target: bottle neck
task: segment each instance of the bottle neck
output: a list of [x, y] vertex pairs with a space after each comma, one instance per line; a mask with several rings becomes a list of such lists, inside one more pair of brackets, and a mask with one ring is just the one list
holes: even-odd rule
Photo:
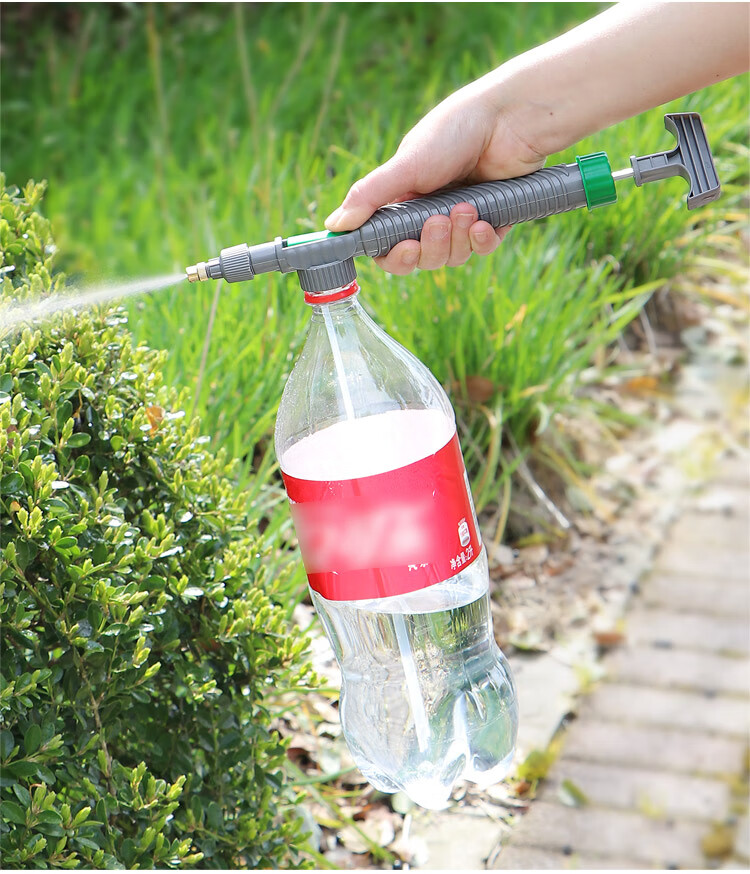
[[356, 279], [347, 285], [321, 292], [305, 292], [304, 299], [307, 304], [316, 308], [322, 305], [326, 305], [345, 300], [354, 296], [359, 292], [359, 286]]

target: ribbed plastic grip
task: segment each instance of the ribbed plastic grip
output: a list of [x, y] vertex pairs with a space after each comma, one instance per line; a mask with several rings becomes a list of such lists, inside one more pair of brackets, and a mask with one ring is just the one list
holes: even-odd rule
[[433, 214], [449, 215], [452, 208], [459, 203], [470, 203], [476, 207], [479, 218], [498, 228], [564, 212], [588, 205], [578, 164], [552, 166], [518, 178], [483, 183], [442, 192], [401, 203], [381, 207], [359, 230], [364, 253], [374, 257], [384, 255], [397, 243], [407, 239], [419, 240], [424, 223]]
[[307, 292], [319, 293], [347, 285], [356, 279], [356, 270], [353, 258], [349, 258], [343, 261], [298, 270], [298, 275], [302, 289]]
[[244, 281], [252, 279], [254, 275], [248, 247], [245, 243], [223, 249], [220, 254], [219, 261], [222, 276], [229, 282]]

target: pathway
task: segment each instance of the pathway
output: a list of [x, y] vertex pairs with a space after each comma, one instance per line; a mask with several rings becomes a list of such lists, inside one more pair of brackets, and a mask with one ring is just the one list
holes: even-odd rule
[[[626, 617], [625, 642], [604, 659], [606, 678], [583, 702], [564, 739], [562, 751], [533, 805], [489, 864], [498, 869], [591, 868], [747, 868], [750, 861], [750, 823], [747, 810], [747, 744], [750, 725], [750, 552], [750, 473], [746, 457], [723, 461], [714, 480], [671, 528], [651, 572], [632, 601]], [[570, 781], [588, 800], [583, 806], [571, 806], [563, 783]]]

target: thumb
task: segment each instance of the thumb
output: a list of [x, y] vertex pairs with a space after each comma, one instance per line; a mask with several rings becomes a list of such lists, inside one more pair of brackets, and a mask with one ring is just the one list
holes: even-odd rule
[[415, 184], [414, 175], [410, 168], [410, 162], [395, 156], [352, 185], [341, 205], [325, 221], [325, 227], [332, 231], [344, 231], [356, 229], [364, 222], [381, 206], [412, 195]]

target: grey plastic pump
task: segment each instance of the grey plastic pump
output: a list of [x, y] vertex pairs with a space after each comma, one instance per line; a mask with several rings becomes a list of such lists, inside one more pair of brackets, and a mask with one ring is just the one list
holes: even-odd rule
[[470, 203], [477, 209], [479, 219], [499, 228], [584, 207], [594, 208], [616, 202], [615, 182], [631, 177], [637, 186], [680, 174], [691, 184], [686, 203], [690, 210], [718, 199], [721, 189], [701, 117], [696, 113], [665, 114], [665, 127], [676, 136], [676, 145], [671, 151], [630, 158], [631, 168], [612, 173], [606, 154], [601, 152], [576, 158], [576, 163], [553, 166], [519, 177], [441, 191], [424, 197], [379, 208], [359, 229], [339, 234], [324, 231], [250, 246], [244, 243], [222, 250], [219, 256], [186, 268], [189, 281], [221, 279], [231, 282], [250, 280], [257, 274], [277, 271], [282, 273], [297, 272], [303, 290], [314, 295], [350, 284], [357, 277], [353, 258], [363, 255], [374, 257], [385, 255], [399, 242], [409, 239], [418, 240], [427, 217], [438, 214], [448, 215], [458, 203]]

